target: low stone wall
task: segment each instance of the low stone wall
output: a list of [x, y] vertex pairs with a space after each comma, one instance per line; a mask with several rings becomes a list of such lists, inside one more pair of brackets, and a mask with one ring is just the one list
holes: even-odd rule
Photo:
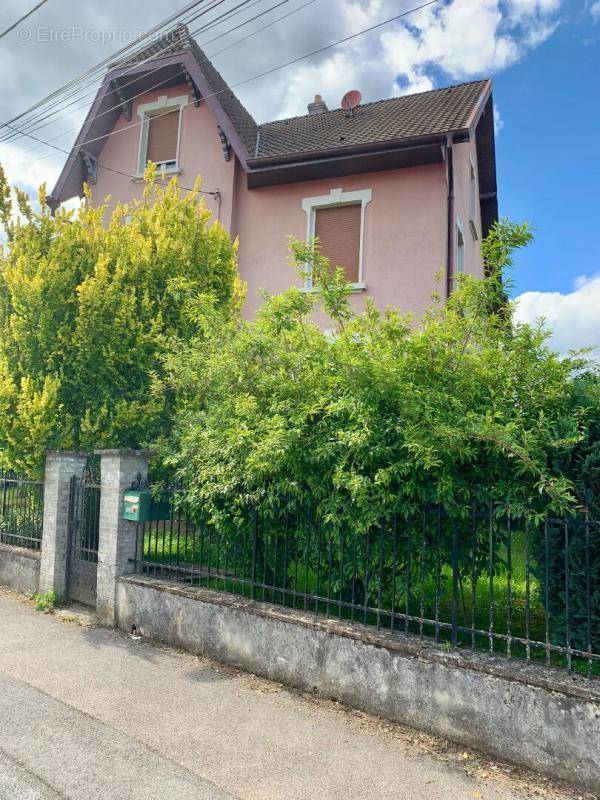
[[468, 651], [449, 651], [409, 636], [381, 632], [356, 624], [347, 624], [204, 589], [191, 589], [166, 582], [138, 577], [120, 578], [117, 593], [117, 625], [128, 632], [134, 625], [141, 634], [301, 689], [312, 691], [369, 712], [412, 726], [596, 791], [600, 790], [600, 682], [567, 675], [558, 670]]
[[26, 594], [33, 594], [38, 592], [39, 585], [40, 565], [41, 556], [39, 552], [3, 544], [0, 544], [0, 584]]

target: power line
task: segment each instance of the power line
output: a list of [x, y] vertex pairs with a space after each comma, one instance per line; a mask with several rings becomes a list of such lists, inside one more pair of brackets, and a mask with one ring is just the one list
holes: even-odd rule
[[[27, 122], [24, 126], [17, 129], [20, 133], [9, 131], [0, 139], [0, 143], [7, 143], [22, 137], [25, 131], [39, 131], [51, 124], [67, 117], [72, 113], [87, 107], [88, 103], [76, 107], [66, 114], [55, 116], [61, 111], [73, 105], [85, 97], [97, 93], [96, 88], [78, 97], [69, 103], [65, 104], [57, 103], [58, 107], [55, 111], [45, 112]], [[190, 34], [191, 37], [216, 27], [225, 19], [236, 15], [233, 12], [250, 2], [250, 8], [263, 0], [245, 0], [237, 6], [226, 12]], [[213, 38], [207, 44], [215, 41], [233, 32], [286, 3], [291, 0], [281, 0], [277, 4], [247, 20], [242, 22]], [[132, 63], [129, 70], [118, 77], [123, 78], [132, 69], [157, 58], [172, 46], [168, 43], [165, 47], [139, 62]], [[152, 74], [161, 70], [163, 66], [159, 66], [127, 82], [118, 84], [121, 90], [143, 79], [147, 79]], [[157, 88], [166, 82], [162, 81], [127, 99], [131, 102], [152, 89]], [[120, 103], [95, 115], [92, 119], [96, 119], [119, 107]], [[232, 45], [222, 49], [222, 52], [254, 35], [255, 31]], [[71, 128], [66, 131], [63, 131], [50, 141], [59, 139], [71, 130], [77, 130], [77, 128]], [[290, 15], [285, 15], [269, 24], [274, 24]], [[42, 119], [47, 119], [40, 125], [35, 125]], [[25, 152], [31, 152], [39, 148], [35, 147]], [[299, 9], [295, 9], [293, 13], [297, 10], [301, 10], [304, 6], [300, 6]], [[310, 0], [306, 5], [317, 1]], [[206, 63], [207, 59], [200, 63]], [[202, 43], [203, 48], [206, 43]]]
[[[309, 5], [313, 4], [317, 0], [308, 0], [299, 7], [269, 23], [256, 31], [250, 33], [236, 42], [229, 45], [221, 49], [217, 54], [225, 51], [242, 43], [258, 33], [279, 22], [304, 8]], [[233, 27], [206, 43], [202, 43], [201, 47], [203, 47], [233, 32], [263, 16], [273, 10], [289, 2], [289, 0], [281, 0], [276, 5]], [[41, 125], [17, 129], [22, 133], [15, 134], [9, 133], [13, 137], [0, 140], [0, 143], [7, 143], [25, 135], [26, 131], [33, 131], [37, 132], [51, 123], [47, 122]], [[161, 70], [163, 66], [159, 66], [128, 82], [119, 86], [122, 90], [142, 79], [146, 79], [154, 73]], [[171, 79], [166, 79], [155, 84], [132, 96], [129, 100], [131, 102], [149, 91], [160, 87]], [[92, 121], [120, 107], [120, 102], [113, 106], [95, 115], [92, 119]], [[50, 140], [51, 142], [61, 138], [72, 130], [78, 130], [77, 126], [62, 132]], [[190, 37], [215, 26], [211, 24], [190, 34]], [[25, 152], [24, 155], [30, 152], [33, 152], [43, 145], [37, 145]], [[64, 118], [69, 114], [65, 114], [55, 118], [52, 123]], [[146, 60], [138, 63], [144, 63], [157, 57], [156, 53]], [[201, 66], [210, 60], [206, 57], [203, 61], [199, 62]], [[87, 104], [72, 110], [76, 111], [87, 106]], [[254, 0], [253, 5], [260, 0]]]
[[115, 59], [131, 50], [138, 44], [142, 43], [155, 34], [162, 28], [174, 21], [179, 17], [202, 3], [208, 2], [208, 0], [194, 0], [184, 7], [166, 18], [140, 36], [130, 44], [107, 57], [46, 96], [29, 108], [3, 123], [0, 123], [0, 129], [9, 125], [17, 121], [38, 108], [44, 105], [78, 83], [110, 64]]
[[[54, 94], [58, 97], [71, 87], [75, 88], [70, 94], [46, 108], [53, 98], [53, 94], [44, 100], [40, 101], [29, 110], [0, 125], [0, 129], [8, 126], [39, 108], [45, 108], [39, 114], [25, 121], [24, 125], [30, 130], [35, 127], [35, 123], [42, 119], [52, 116], [57, 112], [53, 112], [51, 108], [57, 108], [59, 112], [62, 108], [74, 104], [84, 97], [97, 91], [96, 87], [92, 91], [75, 98], [72, 102], [64, 106], [64, 100], [74, 96], [83, 89], [97, 83], [97, 77], [93, 76], [93, 73], [99, 74], [104, 67], [111, 64], [116, 57], [124, 53], [134, 46], [135, 42], [106, 58], [95, 67], [65, 85], [65, 91], [61, 92], [57, 90]], [[141, 62], [132, 63], [124, 75], [140, 64], [155, 58], [173, 46], [169, 41], [164, 47]], [[185, 23], [195, 21], [198, 17], [211, 11], [227, 0], [215, 0], [212, 5], [199, 13], [184, 20]], [[183, 14], [203, 3], [209, 2], [209, 0], [196, 0], [177, 13]], [[4, 133], [0, 141], [8, 142], [20, 137], [11, 132]], [[160, 27], [164, 27], [164, 21], [143, 36], [153, 36]], [[93, 79], [83, 86], [77, 86], [84, 78], [91, 75]], [[147, 45], [145, 40], [140, 48], [129, 55], [134, 56], [138, 53], [143, 51]], [[168, 37], [177, 29], [175, 27], [166, 32], [162, 37]], [[172, 21], [177, 15], [171, 15], [168, 21]], [[246, 4], [251, 0], [245, 0]], [[41, 125], [37, 129], [45, 126]]]
[[48, 1], [46, 0], [40, 0], [31, 10], [26, 13], [19, 19], [14, 23], [2, 32], [0, 34], [0, 39], [4, 37], [34, 13]]
[[[71, 153], [67, 150], [56, 145], [49, 143], [37, 138], [31, 134], [26, 134], [31, 138], [50, 147], [55, 150], [69, 156]], [[124, 176], [132, 179], [137, 176], [132, 175], [116, 168], [109, 167], [98, 163], [98, 168], [104, 169], [110, 172]], [[211, 191], [205, 190], [199, 190], [201, 193], [216, 196], [217, 196], [221, 193], [217, 190]], [[192, 188], [180, 185], [181, 188], [187, 191], [193, 191]], [[157, 182], [160, 179], [156, 179]]]
[[[399, 14], [375, 24], [343, 38], [298, 57], [264, 71], [204, 97], [204, 99], [217, 96], [222, 93], [249, 83], [293, 65], [305, 59], [321, 53], [385, 26], [418, 11], [436, 4], [443, 0], [428, 0], [428, 1]], [[86, 140], [78, 145], [78, 149], [97, 141], [107, 139], [111, 136], [142, 124], [141, 120], [124, 127], [107, 135]], [[71, 155], [71, 152], [36, 137], [26, 132], [24, 135], [65, 154]], [[102, 165], [98, 161], [98, 167], [130, 177], [135, 177], [115, 169]], [[191, 100], [180, 108], [184, 110], [194, 104], [195, 100]], [[164, 112], [156, 115], [157, 117], [170, 112]]]

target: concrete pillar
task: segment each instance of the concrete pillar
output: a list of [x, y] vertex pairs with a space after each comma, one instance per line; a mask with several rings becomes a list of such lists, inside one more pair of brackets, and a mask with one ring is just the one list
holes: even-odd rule
[[139, 475], [146, 479], [148, 472], [148, 462], [152, 452], [140, 450], [101, 450], [96, 453], [101, 456], [101, 489], [97, 583], [97, 611], [100, 621], [108, 625], [115, 625], [117, 581], [119, 577], [131, 573], [135, 567], [132, 561], [135, 555], [136, 533], [136, 524], [122, 519], [123, 499], [124, 492], [129, 489]]
[[44, 493], [43, 534], [41, 552], [39, 592], [55, 592], [59, 599], [66, 599], [66, 583], [70, 482], [74, 476], [81, 477], [87, 460], [87, 454], [67, 451], [49, 451], [46, 456]]

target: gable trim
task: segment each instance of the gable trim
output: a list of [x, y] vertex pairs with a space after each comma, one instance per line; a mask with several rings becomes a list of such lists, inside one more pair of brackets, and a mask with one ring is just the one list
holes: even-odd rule
[[[195, 85], [215, 118], [216, 123], [225, 133], [227, 140], [245, 169], [247, 169], [248, 155], [247, 149], [230, 119], [220, 104], [217, 93], [213, 92], [192, 52], [173, 55], [152, 60], [139, 65], [132, 65], [112, 70], [106, 75], [102, 85], [98, 91], [54, 188], [47, 201], [50, 208], [70, 199], [62, 195], [82, 149], [87, 143], [103, 101], [108, 93], [115, 94], [115, 125], [121, 112], [121, 99], [115, 90], [114, 81], [125, 74], [129, 76], [151, 71], [157, 64], [162, 67], [180, 63], [184, 69], [182, 77], [182, 85], [186, 83], [186, 73]], [[182, 107], [182, 113], [188, 107], [197, 103], [195, 98]], [[107, 139], [114, 130], [114, 126], [106, 136]], [[130, 124], [142, 127], [140, 123], [136, 122]], [[104, 142], [100, 146], [101, 153]]]

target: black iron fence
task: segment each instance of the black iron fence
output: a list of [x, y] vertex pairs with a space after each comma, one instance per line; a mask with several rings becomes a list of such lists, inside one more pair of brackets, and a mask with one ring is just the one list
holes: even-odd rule
[[11, 472], [0, 472], [0, 542], [11, 545], [40, 551], [41, 546], [43, 526], [43, 502], [44, 486], [43, 482], [29, 479]]
[[[207, 587], [326, 616], [429, 637], [436, 641], [562, 666], [590, 677], [600, 675], [600, 524], [584, 511], [573, 517], [533, 521], [511, 516], [494, 507], [474, 508], [454, 517], [441, 508], [427, 508], [408, 518], [393, 514], [365, 531], [332, 525], [314, 509], [283, 501], [270, 511], [252, 509], [223, 519], [219, 524], [188, 514], [176, 491], [155, 500], [153, 521], [138, 525], [136, 568], [139, 573]], [[165, 499], [170, 502], [169, 514], [161, 514]]]

